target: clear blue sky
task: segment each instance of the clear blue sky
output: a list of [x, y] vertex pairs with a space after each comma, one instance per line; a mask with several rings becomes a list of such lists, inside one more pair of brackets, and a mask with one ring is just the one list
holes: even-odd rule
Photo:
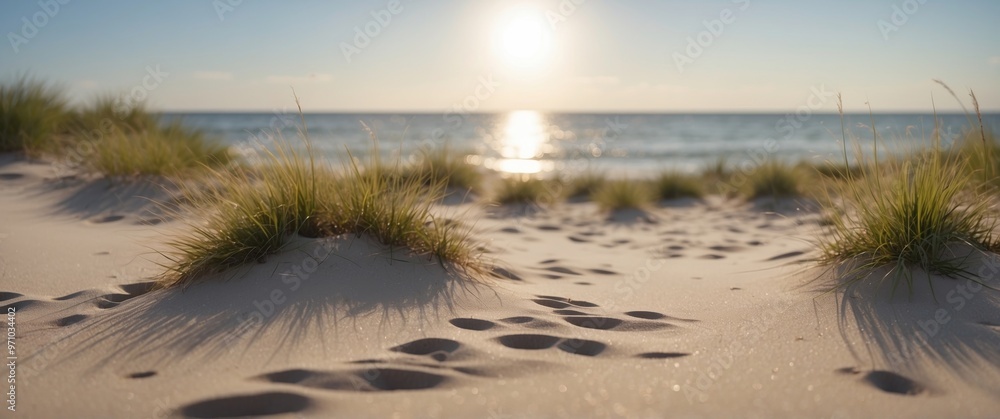
[[[443, 111], [464, 101], [480, 112], [522, 109], [583, 111], [788, 111], [807, 104], [814, 89], [843, 92], [848, 110], [861, 110], [868, 99], [876, 111], [930, 110], [932, 93], [940, 110], [958, 109], [956, 103], [930, 79], [946, 80], [964, 99], [969, 88], [974, 89], [984, 109], [1000, 111], [1000, 1], [884, 0], [819, 1], [763, 0], [664, 1], [644, 0], [543, 0], [539, 1], [433, 0], [400, 0], [392, 14], [389, 0], [313, 1], [216, 0], [131, 1], [3, 1], [0, 26], [7, 42], [0, 49], [0, 77], [9, 78], [25, 72], [63, 84], [77, 101], [100, 93], [129, 91], [141, 85], [149, 67], [168, 74], [147, 94], [151, 107], [164, 110], [273, 110], [294, 106], [290, 86], [294, 86], [306, 111]], [[730, 17], [712, 35], [703, 22], [719, 19], [727, 9]], [[355, 29], [367, 27], [378, 35], [355, 45]], [[826, 110], [836, 110], [832, 100], [811, 101]], [[60, 4], [56, 13], [45, 13], [47, 3]], [[345, 59], [344, 44], [359, 51]], [[371, 13], [392, 19], [382, 26]], [[45, 25], [25, 25], [23, 18]], [[900, 9], [893, 23], [894, 6]]]

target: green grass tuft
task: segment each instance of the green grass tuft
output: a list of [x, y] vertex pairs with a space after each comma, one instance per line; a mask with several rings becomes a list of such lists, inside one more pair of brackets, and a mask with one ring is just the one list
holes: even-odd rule
[[[886, 265], [890, 266], [893, 292], [904, 282], [912, 292], [912, 276], [909, 268], [918, 267], [927, 272], [949, 276], [963, 276], [963, 258], [950, 255], [947, 247], [960, 242], [984, 249], [993, 243], [992, 232], [995, 224], [989, 214], [989, 200], [976, 193], [974, 174], [968, 170], [969, 160], [961, 154], [946, 154], [935, 141], [935, 146], [917, 158], [901, 158], [879, 161], [876, 152], [872, 171], [863, 171], [859, 177], [849, 176], [848, 182], [841, 183], [837, 197], [828, 199], [824, 205], [830, 221], [829, 232], [821, 238], [822, 261], [826, 263], [857, 261], [853, 274], [863, 273]], [[855, 280], [861, 275], [847, 275]], [[847, 162], [846, 145], [843, 157]], [[862, 162], [863, 158], [859, 151], [858, 160]]]
[[206, 140], [200, 132], [187, 129], [176, 122], [163, 128], [156, 128], [145, 131], [134, 131], [127, 128], [112, 127], [100, 138], [93, 142], [92, 155], [83, 161], [86, 168], [109, 177], [166, 176], [175, 176], [209, 167], [223, 166], [231, 162], [232, 157], [227, 147]]
[[344, 234], [366, 235], [391, 248], [402, 247], [411, 252], [433, 256], [445, 266], [455, 266], [472, 273], [483, 271], [478, 252], [471, 242], [469, 227], [434, 216], [429, 209], [444, 191], [444, 182], [434, 183], [422, 178], [395, 176], [389, 173], [399, 169], [399, 164], [387, 165], [381, 161], [377, 148], [371, 153], [371, 160], [363, 165], [353, 159], [340, 174], [314, 158], [307, 137], [305, 150], [298, 150], [281, 141], [271, 150], [263, 150], [244, 167], [225, 171], [215, 171], [207, 189], [188, 189], [187, 194], [195, 212], [206, 217], [204, 224], [194, 224], [188, 234], [169, 243], [171, 250], [165, 254], [169, 261], [159, 282], [166, 287], [189, 284], [211, 274], [262, 259], [281, 250], [290, 236], [296, 234], [312, 237], [329, 237]]
[[747, 186], [746, 195], [749, 199], [766, 198], [778, 198], [799, 196], [801, 192], [800, 181], [801, 177], [790, 165], [775, 161], [768, 161], [757, 167], [749, 177]]
[[641, 209], [647, 208], [655, 198], [655, 193], [651, 188], [648, 181], [620, 180], [610, 180], [594, 193], [593, 200], [604, 210]]
[[23, 75], [14, 82], [0, 84], [0, 152], [23, 151], [33, 156], [51, 150], [54, 137], [63, 130], [68, 117], [66, 101], [62, 91], [52, 85]]
[[90, 105], [73, 112], [68, 124], [71, 130], [81, 130], [85, 131], [119, 129], [142, 132], [159, 129], [160, 118], [146, 109], [145, 104], [140, 102], [131, 104], [125, 103], [120, 97], [112, 95], [100, 95]]
[[466, 162], [467, 153], [459, 153], [451, 151], [448, 147], [432, 150], [422, 150], [419, 160], [412, 166], [404, 169], [404, 175], [422, 180], [427, 185], [443, 184], [446, 188], [458, 188], [472, 191], [479, 189], [482, 179], [482, 175], [476, 167]]
[[966, 160], [966, 167], [976, 181], [996, 191], [1000, 186], [1000, 145], [991, 131], [969, 130], [956, 144], [952, 151]]
[[570, 199], [589, 198], [608, 181], [604, 173], [592, 170], [588, 170], [571, 179], [561, 180], [561, 184], [565, 186], [564, 196]]
[[558, 196], [556, 192], [560, 189], [558, 185], [545, 180], [534, 178], [520, 179], [522, 178], [505, 178], [500, 180], [492, 200], [500, 204], [534, 203], [537, 204], [550, 204], [554, 202]]
[[668, 171], [661, 174], [654, 182], [656, 197], [661, 200], [669, 200], [683, 198], [700, 198], [704, 195], [703, 182], [701, 178], [694, 176], [674, 171]]

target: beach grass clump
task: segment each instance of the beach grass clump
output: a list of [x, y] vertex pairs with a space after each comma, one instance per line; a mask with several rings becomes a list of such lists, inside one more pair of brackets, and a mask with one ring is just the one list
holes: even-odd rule
[[587, 170], [574, 177], [560, 180], [564, 188], [564, 197], [571, 199], [589, 198], [607, 182], [606, 174], [595, 170]]
[[175, 176], [209, 167], [225, 166], [234, 159], [227, 147], [213, 142], [205, 138], [201, 132], [187, 128], [178, 123], [173, 123], [168, 125], [144, 130], [135, 130], [129, 127], [110, 127], [98, 138], [92, 142], [92, 153], [82, 162], [85, 168], [108, 177], [169, 176]]
[[185, 127], [180, 122], [162, 123], [158, 116], [147, 111], [143, 104], [128, 104], [110, 95], [100, 96], [89, 106], [75, 110], [69, 107], [62, 91], [53, 85], [24, 76], [12, 82], [0, 84], [0, 151], [23, 151], [34, 157], [44, 156], [70, 162], [85, 169], [111, 177], [128, 177], [148, 175], [174, 176], [204, 167], [226, 165], [233, 159], [227, 148], [207, 139], [202, 132]]
[[979, 182], [995, 189], [1000, 187], [1000, 146], [992, 132], [977, 131], [970, 131], [961, 141], [957, 148], [959, 153], [966, 158], [968, 169]]
[[[351, 162], [342, 174], [318, 182], [319, 199], [314, 223], [318, 232], [324, 236], [352, 233], [358, 235], [364, 234], [389, 247], [403, 247], [414, 253], [434, 256], [440, 263], [458, 267], [469, 272], [479, 272], [482, 268], [477, 251], [471, 240], [471, 228], [465, 224], [443, 218], [432, 213], [430, 208], [444, 195], [447, 184], [443, 181], [433, 182], [426, 178], [388, 176], [387, 172], [398, 170], [399, 162], [388, 164], [382, 162], [376, 149], [365, 166], [352, 158]], [[323, 173], [330, 173], [325, 168]]]
[[651, 202], [655, 199], [656, 193], [651, 186], [648, 181], [640, 181], [634, 180], [623, 179], [619, 180], [611, 180], [607, 182], [599, 189], [594, 193], [593, 200], [604, 210], [643, 209], [649, 206]]
[[668, 200], [684, 198], [701, 198], [704, 194], [703, 180], [695, 176], [675, 171], [667, 171], [660, 174], [653, 182], [657, 199], [662, 200]]
[[[950, 164], [938, 159], [913, 161], [904, 161], [885, 176], [867, 175], [843, 186], [839, 199], [847, 206], [846, 210], [831, 211], [831, 233], [824, 237], [822, 245], [823, 258], [827, 263], [855, 258], [863, 259], [857, 269], [872, 269], [889, 264], [912, 288], [908, 267], [917, 266], [929, 272], [953, 276], [961, 273], [961, 259], [946, 256], [946, 246], [957, 243], [965, 243], [984, 249], [991, 245], [993, 224], [989, 217], [988, 201], [968, 196], [973, 178], [961, 165]], [[894, 280], [893, 289], [899, 284]]]
[[50, 84], [23, 75], [15, 81], [0, 84], [0, 152], [21, 151], [34, 155], [50, 150], [55, 136], [63, 130], [68, 117], [68, 109], [66, 100], [61, 90]]
[[145, 131], [158, 129], [160, 125], [160, 120], [159, 116], [147, 110], [145, 103], [126, 101], [121, 97], [113, 95], [102, 95], [96, 97], [92, 103], [72, 113], [68, 123], [70, 130], [79, 131], [109, 130], [116, 128], [131, 131]]
[[725, 155], [719, 156], [713, 161], [705, 165], [702, 171], [702, 177], [711, 180], [720, 181], [731, 176], [731, 172], [729, 160]]
[[493, 201], [500, 204], [523, 204], [527, 203], [540, 204], [553, 204], [557, 197], [557, 192], [561, 189], [561, 185], [554, 182], [532, 177], [528, 178], [514, 177], [500, 179], [498, 183], [493, 197]]
[[211, 170], [209, 176], [196, 184], [188, 184], [184, 191], [184, 197], [195, 214], [204, 218], [204, 222], [191, 224], [191, 229], [186, 234], [167, 243], [171, 250], [163, 254], [169, 261], [159, 281], [165, 286], [186, 285], [208, 274], [219, 272], [250, 262], [263, 261], [268, 255], [278, 252], [285, 244], [289, 235], [302, 231], [315, 233], [319, 231], [315, 216], [320, 198], [319, 180], [333, 181], [332, 174], [317, 170], [308, 157], [286, 145], [279, 145], [275, 151], [264, 150], [249, 160], [258, 165], [234, 167], [230, 170]]
[[[976, 192], [974, 173], [968, 170], [968, 160], [961, 154], [947, 154], [936, 144], [921, 158], [878, 160], [878, 135], [873, 131], [876, 153], [872, 161], [873, 169], [842, 183], [836, 196], [825, 203], [830, 222], [829, 231], [820, 239], [821, 261], [828, 263], [855, 261], [854, 273], [863, 273], [879, 267], [890, 266], [893, 292], [904, 282], [912, 292], [913, 279], [910, 268], [918, 267], [927, 272], [949, 276], [964, 276], [963, 258], [950, 254], [949, 245], [964, 244], [983, 249], [992, 245], [995, 222], [990, 215], [989, 201]], [[859, 153], [858, 161], [865, 157]]]
[[405, 176], [420, 180], [427, 186], [442, 184], [447, 188], [457, 188], [471, 191], [479, 189], [482, 181], [482, 173], [474, 166], [467, 162], [468, 153], [461, 153], [453, 151], [446, 147], [435, 149], [426, 149], [421, 151], [418, 160], [411, 166], [403, 170]]
[[189, 284], [209, 274], [220, 272], [251, 262], [264, 260], [267, 256], [281, 251], [292, 236], [329, 237], [350, 234], [368, 237], [393, 249], [399, 246], [413, 253], [435, 257], [442, 265], [459, 267], [466, 272], [481, 272], [482, 268], [476, 248], [470, 241], [470, 227], [432, 215], [431, 207], [444, 191], [444, 183], [428, 184], [426, 179], [388, 175], [398, 169], [399, 163], [384, 165], [376, 149], [366, 165], [353, 159], [340, 173], [315, 159], [308, 145], [302, 150], [281, 142], [270, 150], [263, 150], [245, 166], [224, 170], [213, 170], [211, 179], [186, 192], [195, 213], [205, 216], [204, 223], [193, 225], [187, 234], [170, 242], [165, 273], [159, 278], [162, 285], [173, 286]]
[[801, 175], [791, 166], [782, 162], [772, 160], [763, 163], [755, 168], [748, 178], [745, 194], [749, 199], [794, 197], [799, 196], [802, 190], [800, 186]]

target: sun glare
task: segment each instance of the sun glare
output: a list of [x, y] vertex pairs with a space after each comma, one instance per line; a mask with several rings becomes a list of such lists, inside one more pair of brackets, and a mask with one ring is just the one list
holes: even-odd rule
[[512, 67], [520, 69], [533, 69], [542, 66], [547, 60], [551, 46], [551, 29], [543, 14], [536, 9], [521, 9], [511, 10], [500, 22], [496, 40], [498, 53], [503, 62]]
[[547, 124], [542, 114], [535, 111], [516, 111], [509, 114], [502, 128], [500, 139], [494, 146], [502, 158], [498, 159], [491, 159], [486, 162], [487, 167], [506, 173], [519, 174], [533, 174], [552, 170], [552, 162], [541, 159], [552, 150], [547, 131]]

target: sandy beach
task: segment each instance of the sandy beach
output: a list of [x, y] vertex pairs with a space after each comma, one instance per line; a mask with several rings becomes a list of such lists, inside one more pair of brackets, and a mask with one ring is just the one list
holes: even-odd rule
[[1000, 418], [1000, 109], [1000, 4], [997, 0], [796, 2], [792, 1], [378, 0], [318, 2], [70, 0], [5, 1], [0, 18], [6, 43], [0, 47], [0, 311], [6, 336], [0, 418], [392, 418], [475, 419], [556, 418]]
[[[814, 241], [822, 219], [811, 203], [792, 200], [751, 202], [714, 196], [701, 200], [668, 201], [647, 212], [602, 213], [593, 203], [565, 203], [540, 211], [520, 206], [438, 205], [435, 211], [475, 223], [474, 236], [496, 268], [492, 276], [472, 282], [431, 261], [351, 235], [323, 239], [295, 238], [282, 253], [183, 288], [150, 290], [163, 260], [155, 251], [185, 224], [159, 216], [147, 198], [164, 198], [155, 182], [115, 183], [82, 175], [63, 177], [51, 165], [5, 156], [0, 166], [0, 296], [5, 312], [16, 313], [16, 411], [25, 417], [447, 417], [526, 418], [571, 417], [993, 417], [1000, 407], [1000, 294], [968, 281], [942, 278], [916, 282], [914, 293], [845, 289], [830, 291], [833, 275], [816, 266]], [[991, 254], [974, 263], [987, 273], [1000, 259]]]

